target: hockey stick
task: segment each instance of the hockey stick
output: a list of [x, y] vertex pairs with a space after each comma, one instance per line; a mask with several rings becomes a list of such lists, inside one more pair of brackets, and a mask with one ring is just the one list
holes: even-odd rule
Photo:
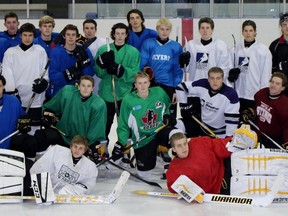
[[112, 165], [112, 166], [117, 167], [117, 168], [127, 172], [132, 176], [137, 179], [152, 186], [158, 187], [162, 189], [162, 188], [159, 184], [155, 182], [151, 182], [144, 179], [138, 176], [138, 175], [131, 172], [125, 168], [111, 161], [108, 162]]
[[[113, 74], [111, 77], [112, 89], [113, 93], [113, 97], [115, 109], [115, 112], [118, 120], [119, 114], [119, 109], [117, 101], [117, 95], [115, 83], [115, 77]], [[111, 51], [110, 50], [109, 38], [107, 36], [106, 40], [107, 52]]]
[[[183, 68], [185, 75], [185, 81], [189, 81], [190, 77], [189, 75], [190, 75], [188, 71], [187, 70], [187, 66], [188, 65], [184, 64], [184, 70]], [[186, 52], [187, 39], [185, 35], [185, 45], [183, 49], [183, 52]]]
[[[212, 194], [206, 193], [203, 195], [204, 199], [204, 202], [211, 203], [219, 203], [236, 205], [257, 206], [265, 207], [269, 205], [273, 202], [274, 198], [282, 184], [284, 180], [284, 175], [278, 175], [272, 187], [270, 192], [266, 195], [262, 197], [247, 197], [230, 195]], [[177, 194], [173, 193], [165, 192], [150, 192], [142, 190], [137, 190], [133, 193], [140, 195], [154, 196], [163, 197], [167, 197], [180, 198], [181, 196]]]
[[[28, 113], [29, 110], [35, 98], [36, 94], [34, 91], [30, 99], [26, 108], [25, 112]], [[42, 73], [40, 79], [40, 83], [43, 80], [49, 66], [51, 61], [49, 58], [44, 69]], [[15, 131], [9, 135], [3, 138], [0, 142], [1, 145], [4, 141], [5, 141], [13, 136], [18, 134], [19, 132], [19, 130], [17, 130]]]
[[[233, 40], [234, 49], [233, 58], [233, 65], [235, 69], [236, 66], [236, 41], [234, 35], [235, 34], [232, 34]], [[235, 91], [236, 88], [236, 84], [235, 81], [236, 83], [236, 79], [233, 84], [234, 86], [233, 85]]]
[[192, 118], [202, 127], [207, 131], [209, 132], [212, 137], [217, 138], [218, 138], [216, 134], [207, 126], [202, 122], [199, 120], [193, 115], [192, 114]]
[[[115, 202], [116, 200], [120, 195], [130, 176], [130, 173], [126, 171], [123, 171], [116, 185], [112, 191], [108, 196], [94, 195], [56, 195], [54, 203], [64, 203], [71, 204], [75, 203], [86, 204], [111, 204]], [[2, 195], [1, 197], [0, 195], [0, 199], [16, 199], [31, 200], [35, 200], [35, 196], [16, 196]]]
[[[144, 140], [154, 135], [160, 131], [160, 130], [164, 129], [167, 125], [162, 125], [162, 126], [153, 131], [149, 133], [143, 137], [141, 138], [137, 141], [131, 145], [127, 146], [123, 151], [124, 152], [132, 147], [133, 147], [137, 145]], [[109, 161], [115, 157], [112, 154], [111, 156], [103, 160], [99, 163], [97, 164], [97, 168], [98, 167], [108, 161]]]
[[280, 149], [285, 150], [284, 148], [271, 138], [265, 133], [260, 130], [260, 128], [249, 119], [245, 118], [247, 119], [243, 119], [255, 128], [255, 129], [268, 139], [275, 145]]

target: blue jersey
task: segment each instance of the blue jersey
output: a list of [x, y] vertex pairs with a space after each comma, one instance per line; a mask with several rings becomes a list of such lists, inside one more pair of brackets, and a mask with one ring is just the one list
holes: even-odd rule
[[144, 28], [140, 36], [136, 35], [138, 34], [131, 30], [129, 30], [129, 37], [127, 43], [127, 44], [131, 45], [136, 48], [140, 51], [140, 49], [143, 43], [146, 39], [152, 38], [156, 38], [158, 35], [158, 34], [155, 30]]
[[19, 45], [21, 42], [21, 40], [19, 30], [15, 36], [10, 36], [7, 31], [2, 31], [4, 32], [0, 32], [0, 38], [7, 38], [5, 39], [9, 40], [11, 48], [13, 46]]
[[5, 52], [10, 46], [11, 48], [10, 41], [4, 38], [0, 38], [0, 63], [2, 62], [4, 55]]
[[176, 87], [182, 80], [183, 76], [183, 72], [179, 64], [179, 57], [182, 52], [182, 47], [178, 42], [170, 40], [163, 45], [156, 40], [156, 38], [151, 38], [144, 41], [140, 52], [141, 56], [140, 69], [142, 70], [145, 66], [149, 66], [153, 69], [154, 75], [156, 82], [172, 87]]
[[[50, 84], [49, 88], [47, 92], [48, 96], [54, 96], [60, 89], [66, 85], [75, 85], [75, 80], [73, 80], [69, 82], [66, 81], [64, 77], [64, 71], [67, 69], [76, 65], [77, 60], [75, 56], [67, 53], [66, 49], [62, 46], [56, 46], [51, 52], [50, 54], [51, 62], [49, 69], [49, 74]], [[86, 51], [90, 59], [91, 65], [87, 66], [82, 69], [82, 75], [88, 75], [93, 76], [95, 73], [93, 67], [93, 58], [91, 53], [89, 49], [87, 47]]]
[[[1, 140], [12, 133], [16, 130], [17, 122], [19, 117], [26, 114], [23, 109], [20, 102], [15, 96], [7, 95], [3, 94], [3, 105], [1, 109], [0, 107], [0, 117], [1, 121], [0, 128], [0, 140]], [[7, 149], [11, 148], [10, 147], [10, 139], [7, 139], [6, 141], [1, 144], [0, 143], [0, 148]]]
[[47, 54], [48, 58], [50, 58], [50, 56], [51, 50], [55, 47], [52, 47], [52, 43], [59, 34], [60, 33], [52, 33], [52, 37], [51, 38], [52, 40], [50, 44], [48, 46], [45, 42], [41, 37], [41, 35], [38, 37], [34, 39], [33, 43], [36, 44], [37, 44], [43, 47], [45, 50]]

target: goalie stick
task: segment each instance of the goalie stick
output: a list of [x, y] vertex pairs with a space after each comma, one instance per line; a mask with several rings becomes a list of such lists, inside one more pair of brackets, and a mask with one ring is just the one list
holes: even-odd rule
[[[216, 194], [211, 194], [207, 193], [203, 194], [204, 202], [209, 203], [218, 203], [234, 205], [256, 206], [265, 207], [269, 206], [273, 201], [275, 196], [276, 195], [284, 180], [284, 175], [278, 175], [270, 191], [265, 196], [261, 197], [253, 197], [235, 196]], [[167, 197], [180, 198], [181, 196], [177, 194], [173, 193], [165, 192], [152, 192], [141, 190], [137, 190], [133, 193], [140, 195]]]
[[[124, 152], [132, 147], [137, 145], [144, 140], [154, 135], [160, 131], [160, 130], [164, 129], [167, 125], [162, 125], [162, 126], [149, 133], [143, 137], [139, 139], [139, 140], [132, 144], [126, 147], [123, 151]], [[103, 160], [99, 163], [97, 164], [97, 168], [98, 167], [103, 164], [112, 159], [113, 159], [114, 156], [112, 154], [111, 156]]]
[[[51, 61], [49, 58], [44, 69], [40, 77], [40, 83], [43, 80], [49, 66]], [[26, 108], [25, 112], [28, 113], [29, 110], [35, 98], [36, 94], [34, 91], [30, 99]], [[19, 130], [17, 130], [15, 131], [9, 135], [3, 138], [0, 142], [1, 145], [4, 141], [5, 141], [13, 136], [18, 134], [19, 132]]]
[[[126, 171], [123, 171], [116, 185], [110, 194], [106, 196], [98, 195], [58, 195], [55, 197], [55, 201], [52, 203], [71, 204], [79, 203], [82, 204], [111, 204], [115, 202], [120, 195], [128, 180], [130, 176], [130, 173]], [[35, 196], [0, 196], [0, 199], [16, 199], [31, 200], [35, 200]], [[45, 204], [45, 202], [42, 203]]]

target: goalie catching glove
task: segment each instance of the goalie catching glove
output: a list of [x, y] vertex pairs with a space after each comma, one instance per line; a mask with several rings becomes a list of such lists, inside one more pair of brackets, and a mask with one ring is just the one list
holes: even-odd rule
[[239, 151], [240, 150], [244, 150], [248, 148], [256, 148], [257, 146], [257, 134], [253, 131], [250, 129], [250, 125], [242, 124], [240, 128], [235, 130], [231, 141], [227, 143], [226, 148], [227, 146], [228, 151], [233, 152]]

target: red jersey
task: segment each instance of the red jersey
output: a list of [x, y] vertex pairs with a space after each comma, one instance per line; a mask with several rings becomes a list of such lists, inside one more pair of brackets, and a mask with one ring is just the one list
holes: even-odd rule
[[182, 159], [175, 157], [172, 161], [166, 174], [167, 182], [167, 186], [170, 192], [176, 192], [170, 187], [176, 180], [180, 175], [185, 175], [194, 182], [198, 185], [207, 193], [220, 193], [221, 186], [224, 173], [224, 168], [223, 159], [230, 157], [231, 153], [226, 148], [227, 142], [231, 140], [231, 137], [223, 139], [206, 137], [196, 137], [198, 138], [193, 138], [188, 142], [189, 148], [189, 153], [187, 157]]

